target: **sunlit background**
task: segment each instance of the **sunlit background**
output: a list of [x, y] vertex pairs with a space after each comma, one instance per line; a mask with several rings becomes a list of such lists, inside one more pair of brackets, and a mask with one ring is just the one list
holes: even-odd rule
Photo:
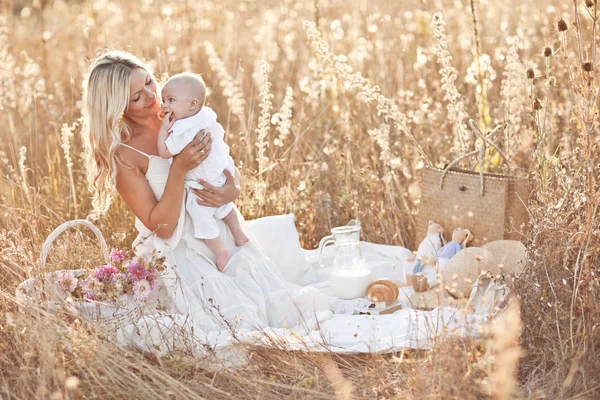
[[[514, 285], [522, 302], [525, 329], [521, 341], [525, 356], [520, 365], [518, 395], [559, 396], [598, 394], [598, 312], [598, 248], [597, 203], [598, 87], [594, 33], [595, 1], [578, 1], [578, 18], [572, 2], [467, 0], [231, 1], [3, 1], [0, 7], [0, 257], [2, 301], [0, 305], [0, 346], [27, 348], [0, 354], [0, 393], [12, 393], [18, 398], [49, 396], [73, 370], [86, 379], [85, 389], [102, 397], [103, 362], [121, 362], [103, 343], [102, 357], [82, 368], [56, 337], [41, 339], [4, 325], [4, 314], [14, 309], [11, 298], [15, 285], [31, 272], [41, 244], [51, 229], [65, 220], [86, 217], [91, 212], [80, 139], [82, 83], [90, 61], [106, 49], [128, 50], [148, 62], [159, 81], [184, 70], [202, 74], [209, 88], [208, 105], [216, 111], [243, 179], [242, 193], [236, 204], [247, 219], [293, 211], [303, 245], [311, 249], [330, 228], [355, 218], [363, 222], [363, 240], [414, 248], [414, 221], [420, 197], [419, 175], [428, 162], [440, 167], [478, 144], [468, 124], [470, 118], [483, 133], [504, 124], [495, 144], [507, 155], [508, 163], [492, 148], [481, 161], [484, 171], [506, 173], [508, 165], [530, 175], [533, 191], [529, 210], [532, 222], [527, 244], [532, 257], [528, 275]], [[487, 396], [485, 345], [465, 344], [432, 351], [433, 355], [415, 354], [416, 364], [401, 364], [389, 358], [347, 361], [345, 373], [365, 381], [359, 397], [400, 398], [430, 394], [439, 399]], [[254, 397], [282, 395], [268, 384], [282, 385], [300, 398], [304, 396], [333, 396], [333, 391], [313, 368], [318, 362], [308, 358], [285, 364], [286, 355], [271, 361], [263, 354], [253, 366], [236, 377], [218, 378], [215, 388], [231, 394], [247, 386]], [[173, 379], [168, 386], [188, 385], [189, 393], [228, 397], [193, 382], [199, 368], [178, 359], [166, 365], [145, 360], [141, 397], [161, 390], [149, 382], [163, 370]], [[95, 221], [115, 246], [128, 246], [135, 236], [132, 214], [118, 198], [107, 214]], [[71, 261], [88, 262], [93, 244], [72, 250], [66, 243], [62, 251]], [[77, 357], [91, 357], [86, 336], [80, 336]], [[478, 161], [471, 158], [460, 165], [474, 170]], [[118, 386], [126, 393], [129, 384], [123, 377]], [[268, 362], [287, 372], [278, 375]], [[432, 386], [427, 370], [438, 377]], [[113, 370], [110, 380], [121, 376]], [[258, 129], [260, 120], [270, 122]]]

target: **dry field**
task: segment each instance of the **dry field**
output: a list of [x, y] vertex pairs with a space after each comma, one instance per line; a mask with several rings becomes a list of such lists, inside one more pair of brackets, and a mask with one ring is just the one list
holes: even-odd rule
[[[0, 8], [0, 398], [13, 399], [68, 399], [323, 398], [600, 398], [599, 166], [597, 19], [595, 1], [396, 0], [174, 0], [162, 2], [154, 0], [2, 0]], [[202, 74], [210, 88], [209, 105], [216, 109], [243, 177], [243, 192], [237, 203], [246, 219], [294, 211], [304, 246], [311, 249], [331, 227], [357, 217], [365, 225], [363, 240], [413, 247], [414, 216], [419, 207], [419, 172], [428, 162], [443, 165], [477, 144], [467, 122], [472, 118], [483, 132], [504, 123], [497, 144], [513, 166], [530, 171], [532, 184], [530, 233], [527, 244], [532, 258], [523, 277], [511, 283], [520, 306], [521, 330], [518, 308], [511, 308], [486, 340], [442, 343], [431, 351], [411, 351], [394, 355], [332, 356], [253, 349], [248, 366], [225, 371], [181, 353], [159, 360], [120, 350], [74, 321], [22, 311], [15, 306], [14, 289], [34, 268], [43, 240], [62, 221], [89, 216], [90, 206], [81, 147], [81, 84], [90, 59], [106, 48], [124, 48], [148, 61], [160, 79], [187, 69]], [[128, 246], [134, 238], [132, 213], [117, 198], [107, 214], [96, 221], [113, 246]], [[58, 244], [50, 268], [97, 262], [94, 242], [74, 232]], [[493, 150], [482, 159], [486, 171], [503, 172], [507, 163]]]

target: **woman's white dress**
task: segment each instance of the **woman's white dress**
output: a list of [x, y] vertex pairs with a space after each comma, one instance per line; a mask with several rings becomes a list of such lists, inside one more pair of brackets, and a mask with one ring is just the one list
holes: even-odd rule
[[[224, 271], [220, 273], [216, 268], [214, 255], [204, 242], [194, 237], [191, 219], [185, 211], [185, 198], [182, 203], [180, 218], [174, 234], [170, 239], [162, 240], [155, 235], [138, 220], [135, 225], [140, 234], [134, 243], [136, 254], [141, 255], [150, 254], [154, 249], [166, 257], [167, 271], [146, 307], [146, 315], [134, 326], [121, 330], [119, 341], [132, 344], [142, 350], [161, 354], [174, 349], [199, 351], [207, 345], [213, 349], [227, 346], [234, 336], [266, 331], [272, 328], [287, 328], [304, 331], [311, 331], [319, 321], [330, 316], [327, 297], [313, 287], [302, 287], [288, 283], [274, 267], [252, 240], [242, 247], [237, 247], [229, 230], [221, 220], [217, 220], [223, 242], [230, 253], [230, 257]], [[168, 161], [157, 156], [151, 156], [132, 148], [147, 157], [149, 161], [146, 177], [157, 199], [161, 199], [168, 177], [170, 165]]]

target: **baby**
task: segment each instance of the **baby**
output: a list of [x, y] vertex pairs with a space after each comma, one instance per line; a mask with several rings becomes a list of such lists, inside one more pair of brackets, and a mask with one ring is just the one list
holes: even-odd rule
[[203, 239], [207, 245], [216, 254], [216, 264], [219, 271], [223, 271], [229, 255], [219, 236], [220, 232], [215, 219], [222, 219], [229, 228], [235, 240], [236, 245], [241, 246], [249, 240], [242, 230], [232, 203], [228, 203], [218, 208], [203, 206], [197, 203], [198, 198], [190, 189], [204, 189], [197, 181], [201, 179], [214, 186], [221, 187], [226, 183], [225, 168], [234, 174], [234, 163], [229, 154], [229, 148], [224, 141], [224, 128], [217, 122], [216, 113], [210, 108], [204, 106], [206, 89], [203, 79], [198, 75], [190, 73], [183, 73], [171, 77], [162, 88], [163, 113], [171, 113], [163, 119], [158, 138], [158, 153], [163, 158], [170, 158], [182, 151], [194, 138], [201, 128], [206, 134], [210, 133], [213, 141], [209, 155], [199, 166], [189, 171], [185, 178], [188, 191], [186, 209], [191, 216], [194, 229], [194, 236], [198, 239]]

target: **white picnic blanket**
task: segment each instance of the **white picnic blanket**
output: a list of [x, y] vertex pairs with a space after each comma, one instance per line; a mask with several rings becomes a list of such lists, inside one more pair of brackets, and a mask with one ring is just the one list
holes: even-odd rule
[[[248, 343], [272, 347], [319, 352], [327, 351], [345, 353], [368, 352], [390, 352], [410, 348], [422, 349], [431, 347], [437, 341], [450, 337], [467, 337], [478, 336], [478, 326], [488, 318], [488, 308], [479, 306], [474, 314], [466, 315], [464, 311], [453, 308], [439, 308], [429, 311], [413, 309], [408, 299], [413, 292], [409, 287], [401, 288], [399, 299], [404, 308], [392, 314], [379, 316], [361, 315], [351, 315], [354, 308], [366, 305], [366, 299], [344, 301], [332, 297], [329, 285], [329, 272], [335, 252], [335, 247], [326, 247], [322, 260], [325, 267], [320, 267], [318, 250], [301, 250], [296, 257], [304, 257], [309, 267], [304, 273], [292, 278], [316, 289], [329, 297], [329, 308], [334, 312], [325, 317], [313, 318], [310, 323], [302, 324], [293, 327], [265, 328], [257, 330], [243, 329], [204, 332], [193, 324], [193, 320], [183, 315], [170, 315], [166, 313], [156, 313], [145, 316], [136, 323], [125, 327], [118, 332], [117, 339], [121, 346], [131, 347], [160, 356], [174, 350], [191, 351], [198, 356], [206, 355], [208, 349], [214, 350], [224, 358], [230, 357], [238, 361], [243, 358], [233, 345], [237, 343]], [[399, 246], [390, 246], [361, 241], [361, 250], [368, 264], [372, 267], [374, 279], [387, 278], [394, 280], [402, 280], [405, 273], [412, 268], [412, 263], [405, 261], [412, 252]], [[275, 247], [259, 241], [268, 257], [276, 259], [283, 243]], [[277, 234], [277, 227], [273, 226], [272, 234]], [[263, 225], [269, 226], [269, 221], [262, 221]], [[287, 268], [283, 264], [276, 267]]]

